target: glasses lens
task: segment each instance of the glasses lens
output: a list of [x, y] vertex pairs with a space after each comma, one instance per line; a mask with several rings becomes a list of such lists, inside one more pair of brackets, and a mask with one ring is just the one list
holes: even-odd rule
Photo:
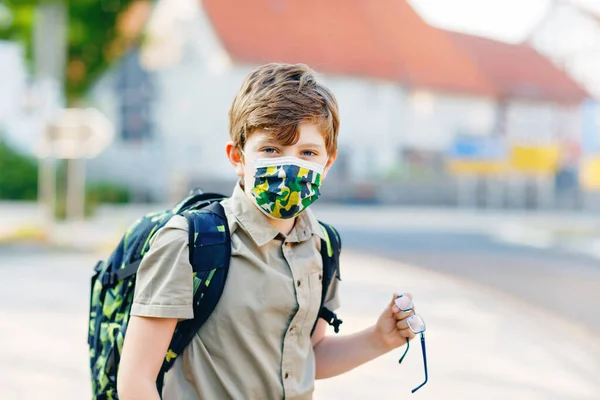
[[408, 296], [400, 295], [395, 299], [395, 303], [398, 308], [403, 311], [408, 311], [413, 309], [414, 305], [412, 301]]
[[407, 323], [412, 332], [416, 334], [424, 332], [426, 329], [425, 323], [421, 316], [417, 315], [413, 315], [408, 318], [407, 319]]

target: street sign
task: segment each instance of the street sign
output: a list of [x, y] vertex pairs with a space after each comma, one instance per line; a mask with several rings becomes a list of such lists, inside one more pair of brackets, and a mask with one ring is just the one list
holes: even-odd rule
[[496, 175], [505, 171], [507, 167], [507, 152], [504, 144], [498, 139], [486, 137], [476, 138], [460, 138], [455, 141], [449, 151], [447, 167], [450, 172], [457, 175]]
[[587, 157], [582, 161], [580, 169], [580, 182], [583, 188], [587, 190], [593, 190], [595, 191], [600, 189], [600, 157], [596, 156], [594, 157]]
[[550, 175], [555, 173], [559, 169], [560, 153], [559, 146], [547, 145], [549, 146], [515, 146], [511, 148], [511, 154], [510, 161], [512, 169], [518, 172], [535, 174], [540, 175]]
[[505, 147], [501, 141], [493, 138], [482, 137], [480, 138], [462, 138], [455, 140], [450, 150], [449, 155], [450, 158], [456, 160], [473, 160], [485, 161], [500, 160], [506, 158], [506, 151]]
[[94, 158], [108, 146], [114, 137], [114, 129], [112, 123], [98, 110], [92, 108], [82, 109], [75, 108], [63, 110], [57, 119], [47, 124], [36, 153], [40, 159], [39, 167], [40, 201], [46, 205], [51, 225], [54, 218], [54, 210], [56, 202], [56, 167], [53, 159], [68, 159], [68, 166], [67, 193], [66, 197], [67, 219], [80, 222], [85, 216], [85, 168], [84, 159], [89, 158]]
[[114, 136], [114, 128], [111, 122], [98, 110], [91, 108], [81, 109], [73, 108], [71, 109], [64, 109], [56, 120], [48, 124], [37, 149], [38, 157], [43, 158], [50, 157], [60, 159], [70, 159], [93, 158], [102, 152], [110, 143]]

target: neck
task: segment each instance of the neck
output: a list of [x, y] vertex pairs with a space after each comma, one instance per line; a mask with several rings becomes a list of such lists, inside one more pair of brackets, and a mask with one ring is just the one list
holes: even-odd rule
[[272, 226], [276, 229], [281, 233], [287, 236], [292, 230], [294, 226], [296, 218], [295, 218], [280, 220], [267, 217]]

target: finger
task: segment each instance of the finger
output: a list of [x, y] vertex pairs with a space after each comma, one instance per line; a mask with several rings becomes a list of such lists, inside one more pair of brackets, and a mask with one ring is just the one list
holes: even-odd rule
[[395, 304], [394, 312], [398, 312], [395, 310], [405, 310], [409, 309], [414, 308], [414, 304], [412, 300], [412, 295], [409, 293], [405, 293], [394, 298], [394, 306]]
[[409, 317], [416, 314], [414, 309], [406, 312], [400, 311], [399, 312], [394, 314], [395, 318], [399, 321], [405, 320]]
[[401, 320], [396, 322], [396, 327], [398, 330], [402, 330], [409, 329], [408, 321], [405, 319], [406, 320]]
[[407, 339], [411, 340], [416, 336], [410, 329], [406, 328], [407, 329], [402, 329], [398, 330], [398, 334], [402, 337], [409, 338]]
[[406, 320], [396, 321], [396, 328], [399, 330], [409, 329], [408, 326], [408, 324]]
[[390, 315], [392, 315], [398, 312], [400, 310], [399, 309], [395, 304], [395, 300], [399, 295], [398, 293], [394, 293], [392, 296], [392, 297], [391, 301], [386, 310], [386, 314], [387, 313]]

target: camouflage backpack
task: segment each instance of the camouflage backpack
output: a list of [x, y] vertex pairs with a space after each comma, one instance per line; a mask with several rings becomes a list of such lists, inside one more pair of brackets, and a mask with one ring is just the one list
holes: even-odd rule
[[[193, 269], [194, 291], [194, 318], [178, 323], [157, 380], [157, 389], [161, 394], [164, 376], [169, 369], [213, 311], [223, 291], [229, 268], [231, 245], [227, 221], [220, 202], [226, 196], [210, 193], [194, 192], [172, 209], [149, 214], [141, 218], [130, 227], [108, 259], [97, 263], [91, 281], [91, 292], [88, 337], [93, 399], [98, 400], [118, 399], [117, 390], [117, 377], [119, 363], [133, 298], [136, 273], [143, 257], [148, 252], [153, 235], [168, 222], [171, 217], [178, 214], [188, 219], [190, 263]], [[320, 317], [325, 319], [338, 332], [341, 320], [323, 305], [329, 286], [335, 275], [339, 279], [339, 258], [341, 243], [338, 233], [330, 226], [320, 223], [328, 240], [321, 242], [321, 255], [323, 259], [323, 286]]]

